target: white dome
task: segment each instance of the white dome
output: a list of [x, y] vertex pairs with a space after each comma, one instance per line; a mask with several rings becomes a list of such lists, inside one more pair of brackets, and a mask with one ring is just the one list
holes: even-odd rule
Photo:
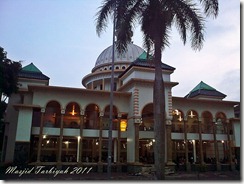
[[[138, 58], [144, 51], [142, 48], [132, 43], [129, 43], [127, 47], [127, 51], [124, 53], [120, 55], [118, 53], [116, 48], [115, 50], [115, 58], [114, 62], [132, 62]], [[104, 50], [98, 57], [96, 61], [95, 67], [105, 64], [113, 62], [112, 61], [112, 46], [110, 46]]]

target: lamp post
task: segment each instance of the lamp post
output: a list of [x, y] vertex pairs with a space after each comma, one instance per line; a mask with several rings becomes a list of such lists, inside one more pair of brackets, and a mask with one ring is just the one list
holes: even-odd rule
[[108, 179], [112, 178], [111, 177], [111, 172], [112, 154], [112, 133], [113, 115], [113, 99], [114, 81], [114, 67], [115, 43], [115, 35], [116, 13], [116, 4], [115, 2], [114, 10], [113, 27], [112, 52], [112, 57], [111, 70], [111, 74], [110, 91], [110, 107], [109, 118], [109, 122], [108, 143], [108, 159], [107, 157], [108, 163], [107, 171], [108, 175]]

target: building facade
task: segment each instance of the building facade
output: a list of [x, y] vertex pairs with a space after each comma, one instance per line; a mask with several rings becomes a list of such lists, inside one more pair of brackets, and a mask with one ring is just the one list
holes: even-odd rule
[[[92, 71], [82, 79], [82, 83], [85, 88], [74, 88], [49, 85], [49, 78], [45, 75], [32, 63], [22, 68], [19, 74], [19, 92], [10, 96], [6, 117], [6, 126], [2, 159], [6, 163], [21, 163], [49, 165], [72, 165], [81, 164], [107, 165], [108, 144], [110, 87], [112, 52], [112, 45], [99, 55]], [[197, 86], [184, 97], [172, 97], [172, 88], [179, 83], [171, 81], [170, 77], [175, 68], [162, 63], [163, 76], [165, 85], [166, 119], [166, 132], [164, 132], [166, 141], [166, 152], [165, 159], [167, 165], [190, 170], [195, 164], [206, 164], [213, 165], [214, 170], [222, 170], [224, 165], [228, 165], [229, 168], [234, 169], [234, 162], [240, 158], [240, 118], [235, 116], [234, 108], [239, 102], [222, 100], [227, 96], [201, 81]], [[126, 52], [121, 55], [115, 52], [114, 74], [115, 72], [114, 89], [112, 139], [112, 161], [115, 165], [140, 166], [153, 164], [154, 127], [153, 122], [153, 97], [154, 63], [146, 59], [146, 54], [143, 49], [131, 43]]]

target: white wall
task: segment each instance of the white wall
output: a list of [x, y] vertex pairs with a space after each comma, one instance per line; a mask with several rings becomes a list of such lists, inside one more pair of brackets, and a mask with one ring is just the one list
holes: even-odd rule
[[22, 108], [20, 108], [19, 111], [18, 121], [17, 125], [17, 129], [15, 141], [19, 141], [28, 142], [30, 141], [31, 130], [32, 122], [32, 109]]

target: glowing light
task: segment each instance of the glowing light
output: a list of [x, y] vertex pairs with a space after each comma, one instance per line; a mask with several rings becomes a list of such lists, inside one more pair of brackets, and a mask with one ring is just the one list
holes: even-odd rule
[[195, 115], [194, 116], [193, 111], [190, 111], [190, 115], [189, 115], [192, 119]]
[[181, 116], [181, 114], [178, 119], [180, 121], [184, 120], [183, 119]]
[[73, 105], [72, 110], [70, 114], [73, 115], [73, 116], [77, 114], [75, 111], [75, 105]]
[[126, 131], [127, 126], [127, 122], [124, 120], [122, 120], [120, 124], [120, 130], [122, 131]]

